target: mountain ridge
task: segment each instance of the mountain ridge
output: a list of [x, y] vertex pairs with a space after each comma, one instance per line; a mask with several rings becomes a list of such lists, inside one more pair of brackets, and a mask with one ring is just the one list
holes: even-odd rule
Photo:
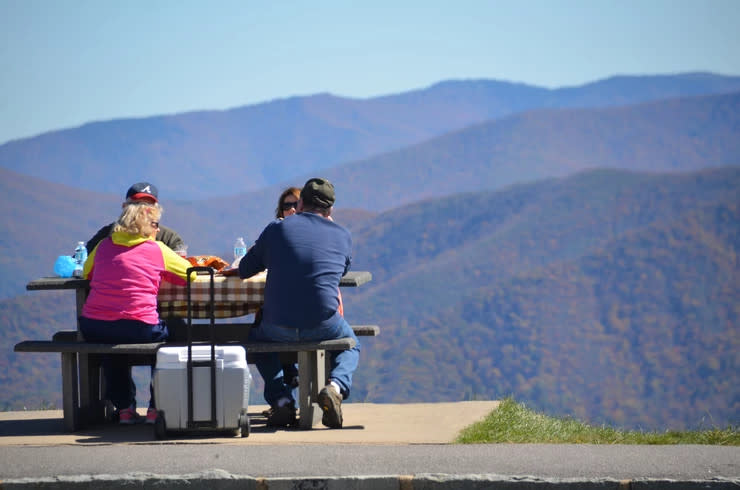
[[[547, 89], [501, 81], [443, 82], [424, 89], [368, 99], [349, 99], [329, 95], [293, 97], [221, 111], [199, 111], [172, 115], [93, 122], [75, 128], [59, 130], [0, 145], [0, 166], [29, 175], [92, 190], [116, 193], [136, 181], [169, 182], [179, 195], [196, 199], [259, 189], [349, 162], [368, 158], [421, 142], [470, 125], [537, 108], [543, 108], [621, 105], [671, 97], [740, 90], [740, 78], [707, 74], [698, 78], [694, 75], [616, 78], [567, 89]], [[161, 184], [163, 197], [174, 199], [168, 188]]]
[[[674, 170], [690, 171], [705, 167], [740, 163], [740, 92], [731, 94], [672, 99], [631, 106], [600, 109], [545, 109], [511, 116], [444, 135], [432, 140], [367, 160], [352, 162], [323, 172], [335, 185], [337, 194], [336, 211], [364, 210], [374, 213], [456, 193], [498, 189], [519, 182], [564, 175], [593, 166], [659, 171]], [[46, 186], [40, 178], [18, 186], [21, 175], [0, 167], [0, 209], [4, 209], [7, 225], [22, 232], [14, 236], [24, 244], [18, 247], [7, 238], [1, 241], [5, 265], [25, 264], [20, 276], [0, 278], [0, 297], [17, 294], [28, 280], [48, 272], [57, 255], [69, 253], [62, 244], [86, 240], [105, 224], [116, 218], [125, 185], [117, 195], [94, 193], [70, 187]], [[192, 253], [217, 255], [228, 258], [234, 238], [241, 235], [252, 241], [273, 217], [276, 198], [287, 184], [250, 192], [199, 201], [188, 199], [168, 199], [162, 190], [173, 183], [157, 183], [164, 208], [163, 223], [177, 230], [189, 244]], [[55, 229], [52, 241], [44, 236], [51, 229]], [[310, 174], [291, 183], [299, 186]], [[47, 257], [48, 263], [40, 262], [37, 257]]]

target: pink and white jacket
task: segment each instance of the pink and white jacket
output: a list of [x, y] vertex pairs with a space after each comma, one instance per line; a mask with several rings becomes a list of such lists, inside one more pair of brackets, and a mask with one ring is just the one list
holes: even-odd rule
[[87, 318], [108, 321], [123, 319], [137, 320], [149, 324], [156, 324], [159, 320], [157, 309], [157, 296], [162, 279], [181, 285], [186, 284], [186, 271], [191, 265], [187, 260], [179, 256], [163, 243], [124, 232], [114, 232], [110, 237], [103, 240], [93, 249], [84, 265], [83, 276], [89, 279], [91, 289], [81, 314]]

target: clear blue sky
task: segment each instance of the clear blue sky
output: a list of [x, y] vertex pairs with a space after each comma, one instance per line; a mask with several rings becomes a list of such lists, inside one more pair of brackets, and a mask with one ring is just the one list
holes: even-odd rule
[[422, 88], [442, 80], [481, 78], [514, 81], [552, 88], [582, 84], [618, 74], [659, 74], [700, 71], [740, 76], [740, 0], [445, 0], [375, 0], [363, 2], [334, 1], [272, 0], [0, 0], [0, 143], [92, 121], [234, 107], [291, 96], [327, 92], [342, 96], [363, 98]]

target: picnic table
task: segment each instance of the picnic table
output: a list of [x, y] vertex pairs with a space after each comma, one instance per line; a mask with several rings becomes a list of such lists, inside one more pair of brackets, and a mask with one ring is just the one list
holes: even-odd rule
[[[259, 352], [278, 352], [298, 362], [299, 372], [298, 404], [299, 408], [299, 427], [309, 429], [321, 419], [321, 412], [317, 402], [318, 392], [326, 381], [328, 358], [325, 351], [349, 349], [354, 346], [354, 339], [348, 338], [317, 342], [283, 343], [254, 343], [247, 340], [249, 330], [254, 324], [236, 322], [232, 319], [255, 313], [264, 303], [265, 272], [246, 279], [233, 276], [228, 277], [216, 275], [214, 279], [214, 317], [219, 320], [230, 320], [217, 322], [217, 343], [243, 345], [248, 355]], [[139, 344], [98, 344], [85, 342], [77, 329], [57, 332], [51, 340], [27, 340], [15, 345], [16, 352], [59, 352], [62, 356], [63, 413], [65, 429], [71, 431], [110, 418], [106, 411], [110, 409], [102, 398], [102, 378], [100, 371], [103, 357], [107, 355], [127, 355], [131, 365], [153, 365], [157, 349], [165, 345], [182, 345], [182, 338], [166, 342]], [[30, 291], [51, 290], [74, 290], [76, 299], [76, 318], [80, 317], [89, 289], [89, 280], [78, 278], [44, 277], [29, 282], [25, 288]], [[162, 281], [158, 297], [158, 308], [162, 317], [185, 317], [187, 313], [187, 287]], [[190, 284], [192, 318], [210, 318], [210, 276], [200, 275]], [[350, 271], [341, 279], [340, 287], [357, 287], [370, 281], [373, 275], [365, 271]], [[354, 325], [355, 335], [374, 336], [380, 331], [376, 325]], [[203, 339], [207, 325], [193, 325], [194, 339]]]

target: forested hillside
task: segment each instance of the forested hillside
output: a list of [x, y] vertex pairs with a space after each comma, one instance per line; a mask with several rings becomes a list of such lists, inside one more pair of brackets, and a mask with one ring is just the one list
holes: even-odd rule
[[3, 327], [0, 331], [0, 343], [3, 347], [0, 351], [0, 384], [3, 388], [3, 394], [0, 398], [0, 410], [37, 409], [41, 407], [62, 407], [60, 361], [60, 354], [17, 354], [13, 352], [13, 346], [20, 341], [30, 339], [50, 339], [53, 333], [60, 330], [68, 330], [76, 325], [74, 309], [75, 300], [73, 291], [42, 291], [29, 295], [19, 296], [9, 300], [0, 300], [0, 316], [3, 320]]
[[651, 175], [597, 170], [570, 178], [519, 186], [497, 193], [464, 195], [405, 209], [358, 233], [359, 267], [378, 271], [371, 286], [347, 299], [347, 316], [360, 322], [381, 318], [384, 336], [369, 342], [370, 369], [361, 371], [367, 397], [375, 401], [489, 399], [511, 395], [557, 413], [578, 415], [595, 422], [607, 421], [637, 427], [695, 427], [711, 415], [713, 422], [737, 421], [740, 372], [737, 355], [740, 336], [740, 271], [738, 267], [740, 170], [730, 168], [681, 176]]
[[[643, 428], [678, 428], [739, 422], [740, 272], [737, 261], [740, 248], [740, 167], [727, 167], [686, 174], [665, 174], [604, 170], [589, 171], [570, 177], [514, 186], [501, 191], [459, 194], [406, 206], [376, 215], [364, 215], [354, 224], [355, 268], [373, 271], [374, 281], [360, 288], [343, 290], [349, 323], [379, 323], [382, 336], [361, 339], [364, 347], [351, 401], [396, 402], [496, 399], [509, 395], [555, 414], [574, 415], [587, 420]], [[0, 384], [5, 387], [4, 409], [61, 402], [57, 355], [13, 354], [11, 345], [25, 338], [47, 338], [52, 332], [73, 325], [73, 293], [37, 292], [0, 303], [5, 323]]]

